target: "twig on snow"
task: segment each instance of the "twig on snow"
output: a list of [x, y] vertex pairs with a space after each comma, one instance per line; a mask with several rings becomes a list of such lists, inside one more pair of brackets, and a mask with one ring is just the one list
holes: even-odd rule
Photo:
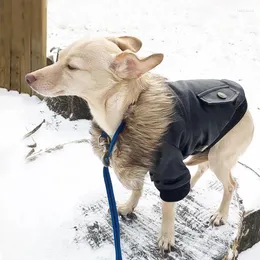
[[26, 156], [25, 158], [27, 159], [29, 157], [35, 152], [35, 149], [33, 147]]
[[87, 139], [79, 139], [81, 140], [77, 140], [69, 142], [62, 144], [57, 145], [53, 147], [51, 147], [44, 149], [40, 150], [37, 152], [35, 152], [34, 148], [30, 151], [26, 157], [26, 160], [29, 162], [33, 161], [39, 157], [40, 156], [46, 153], [50, 153], [55, 151], [60, 150], [64, 148], [64, 146], [75, 143], [87, 143], [90, 141]]
[[45, 124], [45, 118], [41, 123], [32, 130], [26, 134], [24, 135], [23, 139], [25, 139], [32, 135], [33, 134], [41, 127], [44, 122]]
[[260, 173], [258, 173], [258, 172], [247, 165], [243, 163], [240, 161], [238, 161], [238, 163], [245, 167], [253, 172], [259, 177], [260, 177]]

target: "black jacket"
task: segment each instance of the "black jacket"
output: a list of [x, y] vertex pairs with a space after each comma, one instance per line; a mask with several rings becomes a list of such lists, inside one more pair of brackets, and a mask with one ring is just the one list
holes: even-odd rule
[[182, 161], [189, 156], [209, 149], [240, 121], [247, 109], [247, 103], [244, 91], [240, 85], [230, 80], [187, 80], [167, 83], [174, 93], [174, 105], [173, 122], [169, 127], [167, 133], [163, 136], [161, 145], [155, 154], [155, 161], [153, 169], [150, 172], [151, 179], [160, 193], [161, 199], [168, 202], [174, 202], [182, 199], [190, 192], [190, 172]]

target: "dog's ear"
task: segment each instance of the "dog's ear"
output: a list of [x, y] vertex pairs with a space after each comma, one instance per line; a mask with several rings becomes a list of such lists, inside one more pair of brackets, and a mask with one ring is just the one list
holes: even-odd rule
[[149, 71], [161, 63], [163, 59], [163, 54], [154, 54], [145, 58], [141, 60], [133, 53], [127, 52], [123, 52], [115, 57], [114, 61], [111, 63], [110, 67], [117, 76], [124, 79], [132, 79], [137, 78]]
[[142, 46], [142, 42], [138, 38], [129, 36], [124, 36], [120, 37], [112, 37], [106, 38], [116, 44], [122, 51], [129, 50], [133, 52], [135, 52], [139, 51]]

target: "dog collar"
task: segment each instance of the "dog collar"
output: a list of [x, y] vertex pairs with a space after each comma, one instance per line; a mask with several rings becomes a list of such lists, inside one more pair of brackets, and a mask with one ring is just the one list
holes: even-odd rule
[[105, 167], [109, 167], [110, 165], [110, 158], [112, 155], [113, 150], [118, 138], [119, 134], [123, 131], [125, 126], [125, 122], [123, 121], [122, 121], [111, 140], [110, 136], [104, 131], [102, 131], [100, 136], [99, 139], [99, 145], [103, 146], [103, 150], [104, 154], [102, 160], [103, 164]]

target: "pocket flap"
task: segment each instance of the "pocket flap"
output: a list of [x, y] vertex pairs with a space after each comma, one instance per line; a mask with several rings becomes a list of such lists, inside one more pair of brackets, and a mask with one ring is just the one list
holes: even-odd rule
[[208, 104], [218, 104], [227, 103], [235, 101], [239, 94], [239, 92], [231, 87], [227, 86], [221, 86], [223, 87], [218, 87], [209, 89], [198, 94], [198, 96], [200, 99]]

